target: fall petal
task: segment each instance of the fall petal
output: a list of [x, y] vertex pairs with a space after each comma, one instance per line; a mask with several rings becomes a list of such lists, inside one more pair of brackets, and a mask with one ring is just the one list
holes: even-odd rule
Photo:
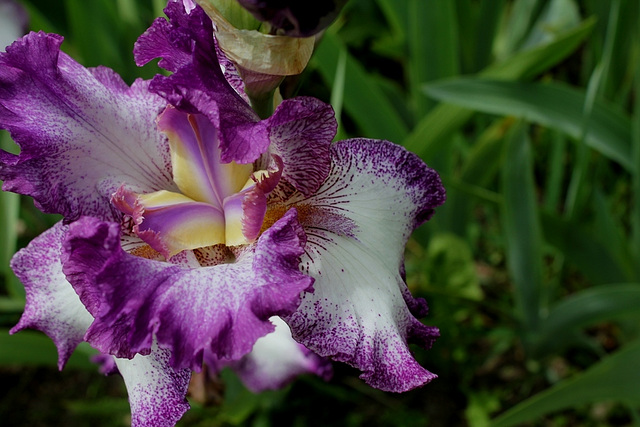
[[25, 310], [18, 324], [11, 329], [12, 334], [27, 328], [37, 329], [48, 335], [56, 345], [59, 355], [58, 368], [62, 369], [78, 344], [83, 341], [83, 337], [93, 318], [83, 305], [62, 271], [61, 258], [62, 242], [68, 227], [59, 223], [33, 240], [27, 247], [21, 250], [13, 257], [11, 265], [15, 273], [26, 288], [26, 303]]
[[174, 188], [171, 178], [168, 145], [162, 135], [156, 131], [155, 118], [165, 104], [162, 99], [147, 91], [147, 83], [139, 80], [129, 87], [111, 70], [104, 68], [88, 70], [59, 50], [63, 37], [42, 33], [31, 33], [11, 45], [5, 53], [0, 53], [0, 126], [8, 130], [21, 149], [19, 156], [0, 152], [0, 179], [4, 180], [3, 189], [31, 196], [44, 212], [59, 213], [71, 220], [83, 215], [93, 215], [113, 219], [113, 212], [109, 202], [110, 195], [126, 182], [132, 190], [142, 192]]
[[298, 306], [301, 292], [310, 289], [313, 280], [299, 271], [298, 265], [304, 242], [304, 235], [296, 220], [296, 211], [292, 211], [259, 238], [254, 248], [239, 255], [234, 263], [192, 269], [132, 256], [122, 251], [119, 241], [119, 225], [101, 222], [91, 218], [83, 218], [71, 225], [69, 237], [65, 242], [64, 270], [85, 305], [96, 319], [87, 332], [86, 340], [101, 351], [123, 358], [130, 358], [137, 354], [149, 354], [154, 335], [160, 347], [172, 350], [172, 367], [200, 369], [203, 352], [207, 348], [220, 358], [236, 359], [249, 352], [257, 339], [273, 330], [273, 326], [268, 320], [269, 316], [290, 313]]

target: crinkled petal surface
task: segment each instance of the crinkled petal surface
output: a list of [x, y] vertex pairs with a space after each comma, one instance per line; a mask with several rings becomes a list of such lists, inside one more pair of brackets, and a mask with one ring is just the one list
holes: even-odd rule
[[251, 352], [243, 357], [240, 361], [232, 362], [230, 366], [239, 376], [247, 388], [256, 393], [268, 390], [280, 389], [292, 381], [298, 376], [304, 374], [314, 374], [326, 380], [330, 379], [332, 372], [332, 367], [328, 360], [317, 355], [292, 339], [289, 327], [281, 318], [275, 316], [270, 319], [276, 326], [275, 331], [259, 339], [255, 344]]
[[266, 126], [243, 98], [228, 82], [221, 69], [213, 36], [213, 29], [210, 19], [199, 6], [188, 13], [180, 2], [170, 2], [165, 10], [170, 24], [163, 23], [155, 25], [139, 39], [135, 50], [137, 63], [142, 64], [156, 57], [162, 58], [160, 63], [175, 72], [169, 76], [156, 76], [149, 87], [182, 111], [189, 113], [199, 112], [206, 116], [218, 130], [222, 162], [252, 163], [269, 147], [269, 138]]
[[420, 366], [411, 355], [407, 342], [415, 342], [428, 348], [439, 334], [437, 328], [424, 326], [413, 315], [426, 315], [426, 302], [411, 297], [402, 278], [403, 256], [405, 245], [413, 229], [430, 217], [434, 208], [444, 202], [445, 194], [437, 173], [429, 168], [416, 156], [387, 141], [350, 140], [336, 143], [331, 148], [332, 168], [328, 178], [314, 195], [306, 198], [299, 195], [295, 201], [308, 241], [302, 269], [316, 279], [314, 293], [305, 294], [300, 308], [292, 315], [285, 318], [291, 327], [294, 338], [320, 355], [349, 363], [363, 371], [361, 378], [371, 385], [386, 391], [403, 392], [428, 382], [436, 376]]
[[42, 33], [29, 34], [8, 47], [6, 53], [0, 53], [0, 127], [7, 129], [21, 148], [20, 156], [0, 152], [0, 177], [4, 182], [2, 189], [32, 196], [39, 208], [45, 212], [58, 213], [71, 220], [87, 214], [112, 219], [114, 214], [109, 202], [110, 197], [125, 181], [132, 191], [141, 192], [175, 188], [171, 179], [170, 156], [167, 141], [156, 129], [155, 118], [167, 103], [147, 90], [147, 83], [139, 80], [130, 87], [113, 71], [106, 68], [86, 69], [59, 50], [63, 37]]
[[160, 347], [171, 349], [173, 367], [200, 370], [204, 350], [209, 348], [218, 358], [236, 359], [249, 352], [256, 340], [275, 329], [268, 320], [270, 316], [290, 314], [299, 305], [301, 292], [311, 289], [313, 279], [299, 272], [299, 263], [306, 237], [297, 221], [296, 210], [291, 210], [232, 263], [208, 267], [193, 268], [154, 261], [125, 253], [120, 246], [119, 225], [85, 217], [70, 225], [69, 236], [64, 245], [63, 270], [83, 302], [96, 319], [87, 332], [85, 339], [99, 350], [123, 358], [130, 358], [137, 354], [149, 354], [154, 335]]
[[87, 329], [93, 321], [92, 317], [83, 305], [62, 271], [61, 257], [62, 243], [67, 227], [59, 223], [35, 239], [25, 248], [19, 251], [14, 257], [11, 264], [14, 271], [25, 287], [26, 291], [26, 304], [24, 312], [18, 324], [10, 330], [12, 334], [27, 328], [37, 329], [48, 335], [56, 345], [59, 355], [58, 367], [62, 369], [76, 347], [81, 342]]
[[282, 178], [303, 194], [310, 195], [318, 189], [329, 173], [330, 165], [329, 148], [337, 130], [337, 122], [332, 108], [319, 100], [309, 97], [297, 97], [282, 102], [267, 121], [272, 154], [278, 155], [284, 162]]
[[170, 355], [168, 350], [159, 348], [155, 344], [148, 356], [137, 355], [132, 359], [115, 359], [116, 365], [124, 380], [128, 392], [132, 418], [131, 423], [132, 427], [173, 427], [185, 412], [189, 409], [189, 405], [185, 399], [191, 374], [189, 369], [174, 370], [170, 365]]

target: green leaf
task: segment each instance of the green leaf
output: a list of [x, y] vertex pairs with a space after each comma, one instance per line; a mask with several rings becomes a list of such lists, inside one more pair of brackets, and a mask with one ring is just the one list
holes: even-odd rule
[[[27, 330], [18, 332], [14, 335], [9, 335], [9, 330], [5, 328], [0, 328], [0, 365], [23, 366], [27, 365], [46, 366], [56, 366], [58, 358], [57, 352], [52, 340], [45, 335], [39, 332]], [[90, 362], [88, 358], [89, 351], [79, 347], [79, 351], [74, 352], [66, 366], [71, 368], [92, 369], [97, 369], [96, 365]]]
[[[480, 75], [484, 78], [504, 79], [509, 80], [530, 79], [564, 59], [576, 49], [590, 33], [594, 25], [595, 19], [587, 19], [577, 28], [558, 36], [555, 41], [532, 49], [520, 52], [498, 63], [493, 64], [485, 69]], [[410, 135], [404, 140], [403, 145], [408, 149], [418, 154], [424, 159], [429, 160], [442, 148], [442, 142], [454, 132], [465, 124], [473, 115], [473, 111], [456, 105], [446, 104], [440, 104], [416, 124]]]
[[567, 345], [569, 336], [584, 327], [596, 324], [604, 321], [608, 321], [628, 315], [635, 315], [640, 316], [640, 283], [632, 283], [630, 284], [611, 284], [595, 286], [576, 293], [564, 299], [550, 310], [549, 315], [541, 322], [536, 350], [540, 354], [549, 354], [562, 350], [563, 346]]
[[[18, 194], [6, 192], [0, 192], [0, 229], [3, 233], [0, 243], [0, 273], [3, 277], [7, 293], [13, 297], [24, 298], [24, 289], [10, 267], [10, 261], [17, 249], [18, 227], [19, 214], [20, 210], [20, 197]], [[11, 139], [8, 133], [4, 131], [0, 133], [0, 149], [10, 152], [14, 152], [17, 147]]]
[[[402, 141], [408, 133], [407, 125], [392, 106], [380, 88], [359, 63], [351, 55], [347, 53], [344, 92], [344, 108], [363, 131], [366, 137], [396, 141]], [[339, 59], [340, 52], [347, 52], [346, 48], [336, 35], [326, 32], [314, 55], [318, 69], [329, 86], [333, 86]]]
[[[500, 81], [472, 78], [459, 78], [427, 85], [426, 90], [428, 94], [440, 100], [487, 113], [518, 117], [559, 130], [577, 139], [581, 138], [585, 92], [555, 83], [535, 83]], [[632, 171], [636, 168], [631, 159], [631, 121], [627, 116], [601, 102], [596, 102], [592, 111], [589, 129], [584, 140], [589, 146]]]
[[410, 54], [408, 63], [411, 86], [411, 94], [417, 119], [421, 118], [429, 109], [433, 107], [434, 101], [426, 97], [421, 88], [424, 83], [435, 80], [459, 74], [459, 57], [457, 25], [453, 1], [444, 2], [429, 0], [409, 0], [408, 19], [409, 26], [408, 41]]
[[640, 340], [628, 344], [621, 349], [592, 366], [584, 372], [570, 379], [561, 382], [549, 389], [530, 398], [510, 409], [495, 419], [490, 425], [494, 427], [506, 427], [520, 424], [533, 420], [539, 420], [541, 416], [563, 409], [601, 401], [619, 401], [640, 404], [640, 371], [636, 368], [640, 358]]
[[524, 124], [517, 124], [507, 137], [505, 158], [510, 160], [503, 165], [502, 182], [502, 189], [504, 197], [502, 213], [502, 221], [506, 244], [507, 266], [514, 285], [516, 307], [527, 331], [532, 332], [536, 329], [539, 318], [542, 278], [542, 241], [535, 194], [536, 190], [533, 178], [533, 161], [529, 139]]
[[587, 230], [572, 221], [566, 220], [550, 214], [542, 214], [541, 219], [545, 240], [560, 251], [565, 257], [567, 261], [571, 263], [583, 273], [591, 283], [597, 284], [625, 282], [629, 280], [624, 268], [619, 265], [615, 256], [609, 252], [608, 248]]

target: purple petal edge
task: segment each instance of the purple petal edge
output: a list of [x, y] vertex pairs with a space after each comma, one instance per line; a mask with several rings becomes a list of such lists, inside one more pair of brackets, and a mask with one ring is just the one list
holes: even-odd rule
[[171, 349], [173, 367], [199, 370], [202, 363], [203, 350], [208, 349], [221, 358], [236, 359], [249, 352], [257, 339], [273, 330], [273, 326], [268, 320], [271, 315], [288, 315], [298, 306], [301, 292], [310, 290], [313, 279], [301, 273], [298, 267], [304, 244], [304, 233], [298, 223], [296, 211], [292, 210], [261, 236], [253, 248], [240, 256], [235, 263], [199, 268], [187, 268], [128, 255], [120, 248], [119, 225], [85, 217], [70, 225], [69, 237], [64, 243], [63, 266], [66, 275], [87, 308], [96, 319], [87, 332], [85, 339], [101, 351], [123, 358], [130, 358], [137, 354], [149, 354], [154, 335], [161, 348]]

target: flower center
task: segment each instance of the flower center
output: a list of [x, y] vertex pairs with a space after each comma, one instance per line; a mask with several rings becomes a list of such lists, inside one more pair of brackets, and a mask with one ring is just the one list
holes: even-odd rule
[[134, 193], [123, 186], [112, 197], [113, 204], [124, 213], [132, 217], [134, 225], [133, 230], [140, 238], [168, 259], [181, 251], [219, 245], [235, 246], [249, 243], [259, 235], [266, 210], [266, 195], [275, 185], [279, 179], [279, 171], [254, 171], [253, 164], [222, 163], [217, 130], [205, 116], [183, 113], [170, 106], [158, 117], [158, 128], [168, 137], [174, 183], [179, 191], [165, 190], [142, 194]]

